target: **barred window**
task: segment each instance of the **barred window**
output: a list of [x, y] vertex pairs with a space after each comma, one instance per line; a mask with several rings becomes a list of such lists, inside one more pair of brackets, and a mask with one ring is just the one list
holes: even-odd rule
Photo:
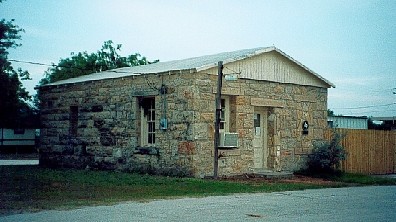
[[230, 113], [229, 98], [227, 97], [225, 97], [221, 99], [221, 104], [220, 121], [220, 127], [219, 125], [220, 130], [225, 132], [229, 132], [229, 119]]
[[141, 145], [144, 146], [154, 146], [156, 141], [156, 121], [155, 102], [155, 98], [142, 98], [140, 99], [141, 115]]

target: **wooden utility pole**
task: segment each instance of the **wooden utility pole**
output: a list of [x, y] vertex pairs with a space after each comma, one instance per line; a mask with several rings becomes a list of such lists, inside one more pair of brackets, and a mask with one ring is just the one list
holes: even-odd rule
[[214, 147], [214, 178], [217, 179], [218, 177], [218, 149], [220, 142], [220, 133], [219, 135], [220, 125], [221, 105], [221, 95], [223, 71], [223, 62], [219, 60], [218, 65], [218, 72], [217, 89], [216, 98], [215, 121], [215, 126]]

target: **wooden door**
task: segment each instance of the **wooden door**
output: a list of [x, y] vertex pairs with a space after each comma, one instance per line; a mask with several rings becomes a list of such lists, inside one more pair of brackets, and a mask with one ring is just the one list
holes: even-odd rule
[[253, 130], [254, 136], [253, 140], [254, 158], [254, 168], [256, 169], [265, 170], [268, 168], [267, 165], [268, 154], [267, 135], [268, 137], [267, 128], [267, 112], [265, 109], [261, 108], [256, 108], [254, 114], [254, 119]]

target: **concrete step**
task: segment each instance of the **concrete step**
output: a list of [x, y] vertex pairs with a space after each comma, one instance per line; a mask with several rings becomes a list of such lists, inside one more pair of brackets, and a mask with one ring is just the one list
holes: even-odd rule
[[255, 170], [254, 175], [258, 177], [261, 177], [269, 179], [289, 179], [293, 177], [293, 173], [292, 172], [284, 171], [276, 172], [278, 171], [273, 171], [265, 170], [261, 171], [259, 170]]

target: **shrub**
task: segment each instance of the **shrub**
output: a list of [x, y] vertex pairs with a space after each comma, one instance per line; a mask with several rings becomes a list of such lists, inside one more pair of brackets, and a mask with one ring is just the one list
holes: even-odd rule
[[332, 174], [336, 173], [339, 169], [340, 163], [341, 160], [345, 160], [347, 155], [345, 149], [341, 146], [340, 142], [344, 137], [344, 135], [334, 130], [331, 137], [330, 141], [322, 141], [315, 144], [312, 153], [308, 157], [307, 163], [307, 167], [306, 172], [313, 174]]

